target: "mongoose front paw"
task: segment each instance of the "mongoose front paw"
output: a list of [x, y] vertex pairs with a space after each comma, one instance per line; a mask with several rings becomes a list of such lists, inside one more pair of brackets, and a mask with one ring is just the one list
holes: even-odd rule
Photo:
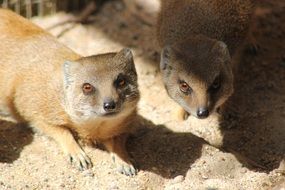
[[82, 171], [92, 167], [93, 164], [92, 163], [90, 159], [82, 149], [79, 153], [71, 154], [68, 155], [70, 163], [75, 166], [78, 170]]
[[187, 120], [190, 115], [188, 112], [184, 111], [183, 118], [183, 120]]
[[137, 170], [133, 165], [132, 163], [128, 163], [124, 161], [120, 158], [117, 156], [113, 156], [113, 161], [115, 162], [117, 169], [118, 172], [127, 176], [134, 176], [136, 175], [138, 171]]

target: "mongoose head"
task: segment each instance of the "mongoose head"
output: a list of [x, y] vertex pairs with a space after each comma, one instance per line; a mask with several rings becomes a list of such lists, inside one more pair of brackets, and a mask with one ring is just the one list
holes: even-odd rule
[[137, 75], [131, 51], [128, 49], [124, 49], [117, 53], [110, 53], [80, 58], [78, 61], [66, 61], [63, 65], [65, 106], [66, 110], [73, 119], [79, 121], [86, 121], [94, 119], [112, 117], [116, 117], [122, 115], [127, 115], [134, 111], [139, 98], [139, 94], [137, 80]]
[[220, 41], [214, 40], [201, 36], [196, 36], [195, 38], [189, 39], [179, 43], [164, 47], [161, 54], [161, 61], [160, 65], [165, 87], [169, 96], [182, 106], [188, 113], [201, 119], [207, 117], [226, 101], [233, 91], [233, 78], [231, 66], [231, 58], [226, 44]]

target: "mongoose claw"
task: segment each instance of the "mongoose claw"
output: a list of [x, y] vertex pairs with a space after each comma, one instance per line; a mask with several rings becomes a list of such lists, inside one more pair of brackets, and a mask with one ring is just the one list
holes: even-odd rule
[[126, 162], [119, 157], [115, 155], [114, 156], [113, 154], [112, 159], [116, 165], [117, 166], [117, 170], [118, 172], [127, 176], [134, 176], [136, 175], [138, 171], [133, 165], [131, 162], [129, 163]]
[[87, 169], [92, 167], [93, 165], [89, 157], [88, 157], [83, 151], [78, 154], [69, 154], [69, 159], [70, 163], [80, 170], [80, 171], [87, 170]]
[[117, 170], [118, 172], [127, 176], [135, 176], [137, 173], [137, 168], [136, 170], [132, 164], [123, 163], [125, 164], [118, 164], [117, 166]]

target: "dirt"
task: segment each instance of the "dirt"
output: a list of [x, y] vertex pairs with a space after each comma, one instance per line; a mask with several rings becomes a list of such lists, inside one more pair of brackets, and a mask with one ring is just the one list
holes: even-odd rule
[[[94, 164], [92, 169], [81, 172], [71, 167], [59, 147], [53, 140], [38, 132], [33, 132], [28, 126], [16, 125], [0, 121], [0, 189], [135, 189], [165, 189], [169, 190], [186, 189], [219, 189], [223, 190], [234, 189], [258, 190], [273, 189], [280, 189], [285, 187], [285, 163], [284, 159], [285, 149], [285, 0], [261, 0], [257, 2], [256, 18], [253, 22], [253, 33], [257, 41], [258, 51], [254, 52], [250, 48], [246, 48], [243, 52], [238, 71], [235, 76], [235, 90], [234, 94], [227, 103], [227, 107], [223, 118], [217, 114], [205, 120], [201, 120], [191, 117], [185, 121], [178, 121], [175, 115], [175, 110], [179, 107], [167, 95], [162, 83], [158, 69], [159, 55], [154, 36], [154, 21], [157, 11], [156, 7], [149, 10], [148, 6], [157, 6], [157, 1], [146, 0], [144, 5], [139, 7], [139, 11], [133, 9], [137, 6], [125, 7], [121, 1], [115, 0], [106, 3], [98, 13], [90, 18], [90, 22], [86, 24], [65, 24], [49, 30], [53, 35], [58, 36], [60, 41], [84, 56], [118, 50], [124, 47], [131, 47], [135, 56], [135, 61], [139, 76], [139, 83], [142, 96], [139, 106], [139, 116], [133, 126], [138, 127], [138, 132], [130, 138], [127, 144], [128, 150], [140, 169], [136, 177], [128, 177], [117, 173], [108, 152], [90, 147], [85, 147], [86, 152], [91, 158]], [[72, 16], [64, 12], [43, 18], [33, 18], [34, 22], [47, 29], [51, 26]]]

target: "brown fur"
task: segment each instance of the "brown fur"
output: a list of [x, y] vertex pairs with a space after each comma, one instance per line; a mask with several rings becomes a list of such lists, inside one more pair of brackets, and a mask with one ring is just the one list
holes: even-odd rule
[[[171, 98], [177, 102], [190, 114], [197, 116], [200, 109], [208, 110], [211, 114], [227, 100], [233, 91], [232, 60], [238, 49], [242, 44], [248, 32], [249, 24], [251, 19], [252, 7], [250, 0], [216, 0], [212, 1], [200, 0], [170, 0], [161, 2], [161, 11], [158, 18], [157, 29], [157, 39], [162, 49], [161, 60], [161, 69], [164, 81], [167, 91]], [[179, 81], [186, 82], [189, 86], [191, 91], [187, 94], [181, 92], [179, 88]], [[215, 80], [220, 81], [221, 87], [215, 91], [211, 90]], [[180, 116], [184, 117], [184, 112]]]
[[[92, 165], [88, 157], [73, 136], [72, 131], [78, 134], [84, 140], [102, 142], [110, 152], [114, 153], [115, 159], [121, 172], [130, 175], [135, 174], [135, 170], [130, 161], [124, 145], [127, 135], [132, 129], [129, 125], [136, 113], [136, 107], [139, 97], [137, 86], [137, 78], [132, 57], [130, 50], [125, 49], [117, 53], [110, 53], [83, 58], [57, 41], [54, 37], [22, 17], [8, 10], [0, 9], [0, 93], [0, 119], [16, 122], [26, 122], [55, 139], [74, 163], [82, 169], [86, 169]], [[117, 113], [111, 116], [106, 116], [102, 105], [106, 98], [110, 98], [119, 104]], [[83, 96], [81, 90], [81, 86], [84, 81], [96, 84], [96, 90], [93, 96]], [[125, 73], [129, 82], [127, 86], [119, 90], [114, 87], [114, 81], [119, 73]]]

